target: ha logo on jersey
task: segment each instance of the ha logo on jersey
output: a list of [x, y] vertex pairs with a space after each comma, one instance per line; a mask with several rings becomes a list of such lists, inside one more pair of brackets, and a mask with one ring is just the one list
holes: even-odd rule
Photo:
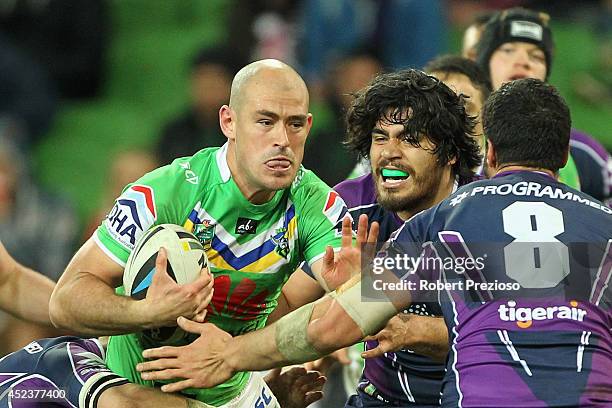
[[105, 221], [105, 225], [107, 230], [114, 239], [130, 250], [134, 248], [135, 243], [140, 236], [152, 225], [156, 219], [156, 212], [153, 189], [151, 187], [139, 185], [134, 185], [129, 188], [117, 199], [113, 208]]
[[323, 214], [327, 217], [337, 230], [337, 233], [341, 233], [341, 221], [347, 216], [352, 219], [352, 218], [345, 203], [338, 193], [332, 190], [328, 193], [327, 197], [326, 202], [323, 209]]

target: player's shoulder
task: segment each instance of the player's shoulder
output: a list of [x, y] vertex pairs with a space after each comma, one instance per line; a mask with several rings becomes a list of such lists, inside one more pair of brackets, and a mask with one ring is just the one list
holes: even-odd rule
[[356, 178], [345, 180], [335, 186], [334, 189], [343, 199], [349, 208], [352, 208], [365, 205], [373, 204], [377, 202], [376, 198], [374, 182], [371, 172]]
[[586, 133], [572, 128], [570, 136], [570, 146], [572, 151], [580, 151], [584, 152], [589, 156], [601, 164], [606, 163], [610, 160], [611, 157], [606, 148], [594, 138]]
[[221, 172], [217, 157], [221, 148], [216, 147], [203, 149], [190, 156], [175, 159], [170, 165], [162, 167], [152, 172], [155, 176], [164, 178], [168, 177], [175, 180], [180, 184], [195, 186], [202, 184], [209, 184], [219, 180], [219, 176]]
[[175, 194], [183, 194], [189, 191], [198, 191], [220, 182], [220, 173], [216, 159], [216, 154], [220, 148], [205, 148], [190, 156], [175, 159], [172, 163], [158, 168], [146, 174], [138, 180], [133, 185], [147, 187], [159, 194], [166, 196], [171, 197]]
[[348, 209], [344, 201], [340, 195], [311, 171], [301, 167], [290, 189], [290, 198], [295, 205], [298, 213], [308, 214], [309, 219], [317, 219], [320, 217], [326, 217], [334, 226], [348, 213]]
[[296, 176], [289, 189], [290, 194], [294, 202], [308, 202], [313, 200], [318, 201], [329, 194], [329, 192], [333, 191], [332, 188], [319, 178], [313, 171], [309, 170], [302, 166], [301, 166], [296, 175]]

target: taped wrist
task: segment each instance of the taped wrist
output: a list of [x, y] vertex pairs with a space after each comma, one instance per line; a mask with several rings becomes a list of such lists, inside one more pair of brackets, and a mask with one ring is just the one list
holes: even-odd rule
[[365, 303], [361, 301], [361, 284], [355, 284], [343, 290], [341, 293], [333, 292], [329, 295], [337, 301], [351, 318], [357, 325], [365, 336], [376, 333], [380, 330], [389, 319], [398, 312], [391, 302], [385, 301], [374, 301]]
[[307, 304], [288, 314], [279, 319], [276, 325], [275, 337], [278, 350], [286, 360], [292, 363], [300, 363], [314, 360], [321, 357], [321, 353], [315, 349], [313, 345], [309, 342], [307, 335], [307, 330], [315, 304]]

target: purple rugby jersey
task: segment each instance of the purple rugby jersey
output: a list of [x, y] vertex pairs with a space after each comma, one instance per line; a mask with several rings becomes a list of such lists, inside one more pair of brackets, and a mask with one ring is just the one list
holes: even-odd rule
[[117, 375], [107, 368], [104, 363], [105, 350], [97, 340], [72, 337], [59, 337], [34, 341], [23, 348], [0, 359], [0, 408], [46, 408], [51, 407], [94, 408], [101, 393], [108, 388], [125, 384], [127, 380]]
[[581, 185], [581, 190], [586, 193], [610, 206], [612, 202], [611, 198], [612, 194], [612, 158], [606, 149], [598, 142], [590, 136], [573, 128], [570, 137], [570, 152], [576, 165]]
[[[451, 349], [442, 388], [442, 407], [612, 407], [612, 401], [612, 295], [609, 285], [612, 274], [612, 210], [589, 196], [556, 181], [544, 173], [520, 171], [501, 173], [492, 179], [475, 182], [459, 189], [443, 202], [417, 215], [389, 241], [380, 256], [393, 257], [401, 253], [418, 258], [424, 243], [438, 259], [457, 259], [469, 257], [484, 261], [470, 271], [459, 271], [455, 268], [444, 268], [442, 282], [458, 285], [439, 290], [440, 303], [451, 338]], [[420, 268], [411, 276], [397, 268], [395, 273], [409, 281], [432, 280], [431, 272]], [[477, 290], [466, 290], [468, 280], [487, 284]], [[420, 294], [416, 291], [409, 294], [415, 299]]]

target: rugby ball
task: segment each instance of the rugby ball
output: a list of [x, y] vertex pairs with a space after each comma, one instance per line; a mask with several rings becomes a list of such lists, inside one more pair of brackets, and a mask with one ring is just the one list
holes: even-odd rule
[[[196, 237], [179, 225], [169, 224], [152, 226], [137, 242], [127, 261], [123, 276], [123, 284], [126, 295], [138, 300], [144, 299], [155, 272], [155, 264], [159, 249], [165, 247], [167, 255], [167, 272], [171, 278], [179, 284], [187, 284], [196, 280], [200, 275], [200, 270], [208, 265], [207, 257], [203, 247]], [[143, 349], [165, 345], [182, 345], [187, 344], [194, 339], [193, 335], [185, 332], [176, 326], [144, 330], [137, 335]]]

